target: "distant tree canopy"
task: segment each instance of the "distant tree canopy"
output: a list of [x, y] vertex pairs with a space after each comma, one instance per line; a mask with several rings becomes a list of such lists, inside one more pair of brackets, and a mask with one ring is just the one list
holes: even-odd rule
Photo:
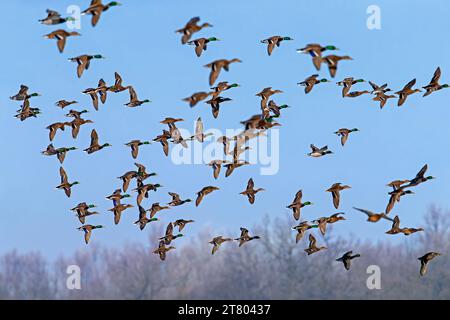
[[[295, 231], [288, 233], [291, 220], [282, 218], [271, 219], [267, 217], [261, 225], [252, 229], [252, 233], [262, 235], [261, 240], [253, 241], [240, 248], [226, 242], [213, 257], [211, 253], [211, 245], [207, 242], [214, 236], [205, 231], [182, 247], [170, 252], [164, 262], [152, 252], [159, 230], [150, 229], [149, 234], [152, 243], [127, 245], [119, 249], [114, 249], [91, 246], [86, 250], [50, 263], [40, 253], [18, 254], [15, 250], [0, 257], [0, 299], [450, 299], [450, 261], [448, 253], [450, 248], [450, 213], [432, 207], [425, 217], [425, 233], [410, 236], [415, 238], [413, 247], [407, 243], [393, 244], [387, 241], [376, 243], [361, 242], [355, 239], [334, 236], [331, 227], [323, 239], [317, 231], [313, 231], [319, 243], [323, 243], [329, 248], [308, 257], [304, 251], [308, 244], [306, 236], [299, 243], [295, 244]], [[81, 270], [81, 290], [70, 290], [66, 288], [67, 272], [68, 265], [78, 265]], [[444, 254], [431, 262], [428, 273], [423, 277], [419, 276], [420, 261], [416, 259], [429, 251], [437, 251]], [[366, 282], [369, 275], [366, 268], [371, 265], [378, 265], [381, 271], [381, 289], [368, 289]], [[334, 261], [349, 249], [362, 255], [354, 260], [349, 271], [345, 270], [341, 262]]]

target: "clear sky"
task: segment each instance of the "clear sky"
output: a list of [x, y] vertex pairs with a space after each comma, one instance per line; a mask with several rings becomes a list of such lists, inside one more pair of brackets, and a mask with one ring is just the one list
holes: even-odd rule
[[[79, 222], [68, 209], [83, 201], [97, 204], [101, 215], [90, 219], [90, 223], [108, 226], [93, 235], [91, 242], [115, 246], [131, 241], [147, 242], [147, 232], [141, 232], [131, 223], [137, 219], [137, 209], [126, 211], [119, 226], [114, 226], [112, 214], [106, 211], [113, 205], [104, 198], [121, 185], [117, 177], [134, 168], [130, 152], [123, 144], [133, 139], [150, 140], [160, 133], [164, 127], [158, 123], [167, 116], [184, 118], [186, 128], [191, 129], [194, 120], [201, 115], [206, 128], [239, 128], [239, 122], [259, 112], [259, 99], [254, 95], [267, 85], [285, 91], [275, 99], [278, 103], [293, 106], [282, 113], [280, 135], [280, 171], [274, 176], [260, 176], [258, 165], [239, 168], [230, 178], [214, 181], [211, 169], [203, 165], [174, 165], [163, 154], [160, 144], [142, 147], [138, 161], [160, 175], [150, 180], [165, 186], [143, 203], [146, 208], [156, 201], [168, 203], [168, 190], [193, 198], [198, 190], [207, 185], [216, 185], [222, 189], [206, 198], [198, 209], [192, 203], [161, 214], [163, 225], [178, 218], [191, 218], [198, 221], [184, 231], [189, 237], [206, 226], [218, 234], [229, 230], [238, 235], [240, 226], [251, 227], [265, 215], [282, 216], [290, 212], [284, 207], [291, 202], [296, 191], [303, 188], [305, 199], [316, 203], [302, 212], [306, 220], [335, 213], [330, 194], [324, 191], [335, 181], [353, 186], [342, 194], [341, 210], [346, 212], [348, 221], [335, 227], [337, 232], [375, 241], [388, 238], [384, 233], [390, 224], [367, 224], [363, 216], [352, 210], [353, 205], [381, 212], [388, 202], [386, 183], [395, 179], [412, 178], [426, 162], [429, 166], [429, 173], [439, 178], [417, 188], [416, 195], [405, 198], [395, 208], [392, 214], [399, 214], [404, 226], [418, 227], [423, 223], [423, 214], [432, 203], [447, 209], [449, 203], [450, 155], [448, 151], [450, 90], [444, 90], [425, 98], [414, 94], [400, 109], [392, 99], [382, 111], [367, 95], [353, 99], [343, 99], [339, 88], [333, 83], [319, 85], [307, 96], [296, 83], [316, 72], [308, 56], [295, 53], [307, 43], [333, 44], [342, 49], [337, 53], [351, 55], [355, 60], [341, 63], [335, 81], [351, 76], [382, 84], [387, 82], [396, 92], [414, 77], [420, 86], [428, 84], [437, 65], [442, 69], [442, 82], [450, 81], [450, 44], [448, 38], [450, 7], [447, 1], [268, 1], [152, 1], [122, 0], [123, 6], [113, 8], [104, 14], [96, 28], [90, 26], [90, 17], [82, 17], [81, 37], [68, 39], [64, 54], [58, 53], [55, 41], [41, 37], [62, 26], [45, 26], [38, 23], [48, 7], [64, 13], [68, 5], [77, 4], [84, 9], [90, 1], [39, 1], [8, 1], [1, 4], [4, 14], [0, 22], [2, 37], [0, 84], [0, 147], [2, 151], [0, 189], [2, 208], [0, 215], [0, 254], [16, 247], [20, 251], [38, 250], [51, 257], [79, 249], [89, 250], [77, 229]], [[65, 113], [53, 105], [59, 99], [78, 100], [77, 109], [87, 108], [91, 112], [84, 116], [96, 123], [82, 128], [77, 141], [72, 139], [69, 132], [58, 134], [54, 141], [56, 147], [75, 146], [82, 150], [89, 145], [91, 128], [96, 128], [101, 141], [112, 143], [113, 147], [89, 156], [80, 151], [69, 153], [64, 164], [70, 180], [82, 183], [74, 187], [71, 199], [55, 188], [59, 183], [59, 163], [56, 158], [44, 157], [40, 153], [49, 144], [46, 126], [57, 121], [66, 121]], [[225, 93], [234, 100], [223, 105], [219, 119], [213, 119], [209, 107], [201, 103], [192, 110], [181, 99], [195, 92], [208, 90], [208, 70], [202, 66], [218, 58], [241, 58], [244, 63], [232, 65], [229, 73], [223, 72], [219, 79], [238, 83], [242, 86]], [[128, 100], [128, 93], [109, 95], [107, 103], [96, 113], [88, 97], [81, 94], [81, 90], [96, 86], [100, 77], [112, 84], [115, 70], [121, 74], [126, 84], [133, 84], [141, 99], [150, 98], [153, 102], [135, 110], [123, 106]], [[212, 44], [200, 59], [196, 57], [192, 47], [180, 45], [180, 35], [173, 33], [195, 15], [214, 25], [197, 36], [215, 36], [223, 40]], [[23, 82], [43, 97], [32, 98], [32, 105], [42, 109], [43, 115], [22, 123], [12, 117], [20, 104], [9, 100]], [[80, 80], [76, 76], [76, 66], [66, 59], [85, 53], [104, 55], [107, 59], [93, 62]], [[267, 192], [259, 194], [253, 207], [240, 194], [250, 177]], [[284, 42], [269, 58], [261, 40], [273, 35], [291, 36], [295, 41]], [[371, 3], [381, 7], [381, 30], [368, 30], [366, 9]], [[329, 146], [336, 154], [319, 160], [307, 157], [310, 143]], [[344, 149], [332, 133], [341, 127], [358, 128], [362, 131], [352, 135]], [[368, 89], [368, 84], [359, 84], [354, 90]], [[320, 75], [330, 77], [324, 67]]]

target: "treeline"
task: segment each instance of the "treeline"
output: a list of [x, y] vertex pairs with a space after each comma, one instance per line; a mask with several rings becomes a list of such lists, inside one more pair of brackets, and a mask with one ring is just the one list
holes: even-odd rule
[[[138, 243], [117, 248], [108, 248], [92, 245], [86, 250], [50, 262], [40, 253], [19, 254], [15, 250], [0, 257], [0, 299], [450, 299], [450, 213], [432, 207], [425, 217], [424, 227], [426, 232], [415, 234], [395, 245], [388, 239], [375, 243], [371, 243], [334, 235], [332, 228], [328, 228], [326, 237], [321, 237], [317, 230], [313, 230], [319, 243], [326, 245], [328, 249], [309, 256], [303, 251], [308, 245], [307, 235], [300, 243], [295, 244], [295, 231], [285, 232], [292, 227], [290, 218], [265, 219], [262, 224], [251, 229], [251, 233], [262, 235], [261, 240], [255, 240], [240, 248], [234, 243], [224, 243], [215, 256], [211, 256], [211, 245], [207, 242], [215, 235], [205, 231], [181, 247], [168, 253], [166, 261], [162, 262], [152, 251], [156, 245], [154, 240], [162, 231], [149, 228], [149, 244]], [[81, 271], [81, 290], [69, 290], [65, 284], [68, 276], [66, 272], [68, 265], [78, 265]], [[437, 251], [444, 254], [432, 261], [427, 276], [419, 277], [420, 262], [416, 259], [428, 251]], [[371, 275], [366, 272], [369, 265], [378, 265], [381, 271], [381, 289], [368, 289], [366, 281]], [[334, 260], [348, 250], [360, 253], [361, 257], [354, 260], [350, 270], [346, 271], [341, 263]]]

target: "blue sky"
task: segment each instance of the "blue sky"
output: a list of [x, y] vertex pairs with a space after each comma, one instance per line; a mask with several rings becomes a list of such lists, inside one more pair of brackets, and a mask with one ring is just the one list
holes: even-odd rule
[[[130, 152], [122, 145], [132, 139], [150, 140], [164, 128], [158, 122], [168, 116], [185, 118], [185, 127], [191, 129], [194, 120], [201, 115], [206, 128], [239, 128], [239, 122], [259, 112], [259, 101], [255, 94], [268, 85], [285, 92], [275, 98], [278, 103], [293, 106], [282, 113], [280, 169], [276, 176], [260, 176], [258, 166], [241, 167], [230, 178], [213, 181], [211, 169], [203, 165], [175, 166], [165, 158], [159, 144], [141, 147], [139, 161], [160, 175], [152, 180], [166, 186], [144, 203], [145, 208], [157, 201], [169, 202], [168, 190], [190, 198], [205, 185], [217, 185], [221, 190], [207, 197], [199, 208], [191, 204], [162, 213], [163, 225], [178, 218], [192, 218], [198, 222], [184, 231], [190, 236], [207, 226], [217, 234], [232, 231], [237, 235], [240, 226], [253, 226], [266, 214], [275, 217], [290, 213], [286, 208], [299, 188], [315, 205], [303, 211], [304, 219], [312, 219], [334, 213], [330, 194], [324, 191], [334, 182], [342, 182], [353, 187], [342, 194], [341, 210], [346, 212], [348, 221], [335, 227], [336, 232], [374, 241], [385, 239], [389, 223], [367, 224], [363, 216], [350, 208], [356, 206], [382, 212], [388, 200], [386, 183], [394, 179], [413, 177], [423, 164], [428, 163], [429, 173], [439, 178], [416, 189], [416, 195], [405, 198], [391, 214], [399, 214], [404, 226], [421, 226], [426, 209], [432, 204], [448, 208], [450, 172], [447, 139], [450, 135], [448, 98], [450, 91], [443, 90], [426, 98], [414, 94], [400, 109], [391, 99], [383, 111], [367, 96], [342, 100], [339, 86], [321, 83], [307, 97], [296, 83], [316, 72], [309, 58], [294, 51], [308, 43], [334, 44], [341, 49], [338, 53], [351, 55], [355, 60], [341, 63], [335, 81], [352, 76], [381, 84], [387, 82], [396, 91], [413, 78], [422, 86], [427, 84], [437, 66], [442, 68], [442, 82], [450, 82], [450, 44], [446, 41], [450, 8], [448, 1], [322, 1], [243, 1], [231, 0], [226, 3], [206, 1], [122, 1], [123, 6], [113, 8], [104, 14], [96, 28], [92, 28], [88, 17], [82, 17], [81, 37], [69, 38], [64, 54], [59, 54], [55, 42], [41, 37], [58, 28], [40, 25], [37, 20], [44, 17], [46, 7], [64, 13], [68, 5], [77, 4], [84, 9], [90, 1], [12, 1], [3, 3], [3, 12], [15, 12], [21, 15], [4, 15], [0, 22], [4, 42], [0, 54], [3, 69], [0, 75], [0, 127], [2, 212], [0, 216], [0, 253], [16, 248], [21, 251], [39, 250], [49, 257], [79, 249], [89, 250], [76, 228], [80, 224], [68, 209], [83, 201], [97, 204], [102, 215], [91, 218], [90, 223], [108, 226], [94, 234], [91, 242], [117, 246], [130, 241], [147, 242], [147, 232], [140, 232], [132, 223], [138, 216], [137, 209], [125, 212], [120, 226], [113, 226], [112, 214], [106, 211], [113, 206], [104, 197], [121, 185], [116, 178], [134, 167]], [[55, 146], [76, 146], [82, 150], [89, 145], [91, 128], [96, 128], [101, 141], [112, 143], [113, 147], [89, 156], [82, 152], [70, 152], [64, 164], [70, 179], [80, 181], [70, 199], [54, 188], [59, 182], [59, 161], [39, 154], [49, 144], [46, 126], [57, 121], [65, 121], [64, 113], [53, 104], [60, 99], [78, 100], [77, 109], [87, 108], [91, 111], [85, 116], [96, 124], [83, 127], [77, 140], [72, 140], [70, 133], [58, 134], [54, 142]], [[219, 79], [238, 83], [242, 86], [226, 93], [233, 101], [223, 105], [219, 119], [214, 120], [208, 107], [202, 103], [192, 110], [181, 99], [195, 92], [208, 90], [208, 70], [202, 66], [218, 58], [241, 58], [244, 63], [232, 65], [230, 73], [222, 73]], [[115, 70], [121, 74], [126, 84], [133, 84], [141, 99], [150, 98], [153, 102], [136, 109], [124, 108], [128, 93], [109, 95], [108, 102], [95, 112], [88, 97], [81, 94], [82, 90], [95, 86], [100, 78], [112, 83]], [[196, 58], [192, 47], [180, 45], [180, 35], [173, 33], [195, 15], [214, 25], [197, 36], [216, 36], [222, 40], [211, 45], [201, 58]], [[32, 100], [32, 105], [42, 109], [43, 116], [20, 123], [13, 116], [19, 104], [8, 99], [23, 83], [43, 95]], [[85, 53], [105, 55], [107, 59], [93, 62], [80, 80], [76, 76], [76, 66], [66, 59]], [[252, 207], [240, 194], [251, 176], [257, 185], [266, 189]], [[260, 40], [276, 34], [295, 38], [279, 47], [270, 58]], [[368, 30], [366, 9], [371, 3], [381, 7], [381, 30]], [[310, 143], [329, 146], [336, 154], [326, 158], [312, 159], [306, 156]], [[362, 131], [352, 135], [344, 149], [332, 133], [341, 127], [358, 128]], [[367, 84], [360, 84], [355, 90], [367, 89]], [[327, 69], [323, 68], [320, 75], [328, 77]]]

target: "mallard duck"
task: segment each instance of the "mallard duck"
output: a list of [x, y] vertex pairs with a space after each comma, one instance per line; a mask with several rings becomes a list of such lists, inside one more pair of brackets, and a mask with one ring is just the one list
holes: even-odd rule
[[138, 220], [133, 223], [139, 225], [141, 231], [144, 230], [144, 229], [147, 224], [148, 223], [160, 220], [157, 218], [147, 218], [146, 211], [142, 206], [138, 205], [139, 211], [139, 220]]
[[145, 145], [149, 145], [150, 143], [149, 141], [133, 140], [129, 142], [124, 145], [127, 146], [131, 148], [131, 152], [133, 159], [136, 159], [138, 156], [139, 150], [139, 146]]
[[64, 122], [57, 122], [46, 127], [49, 131], [49, 137], [50, 141], [53, 141], [57, 131], [58, 130], [64, 131], [65, 126], [70, 126], [70, 123]]
[[326, 192], [330, 192], [332, 193], [333, 203], [334, 207], [337, 209], [339, 208], [340, 198], [340, 191], [348, 189], [352, 188], [351, 187], [347, 185], [343, 185], [340, 183], [334, 183], [330, 188], [326, 190]]
[[53, 31], [53, 32], [46, 35], [44, 37], [48, 39], [56, 39], [57, 41], [57, 46], [59, 50], [60, 53], [63, 53], [65, 48], [66, 42], [67, 37], [74, 36], [81, 36], [81, 34], [75, 31], [70, 32], [64, 31], [66, 30], [58, 29], [60, 30]]
[[306, 221], [302, 221], [304, 222], [301, 222], [296, 226], [291, 229], [298, 231], [297, 232], [296, 239], [296, 243], [297, 243], [302, 239], [306, 232], [308, 230], [312, 228], [318, 228], [318, 225], [311, 225]]
[[78, 102], [73, 100], [73, 101], [60, 100], [55, 103], [56, 106], [62, 108], [60, 109], [64, 109], [64, 108], [73, 104], [77, 104]]
[[319, 44], [307, 44], [305, 48], [297, 49], [297, 52], [302, 53], [309, 54], [312, 56], [312, 60], [314, 65], [317, 70], [320, 70], [322, 61], [322, 52], [326, 51], [327, 50], [339, 50], [339, 49], [332, 45], [322, 46]]
[[209, 23], [203, 23], [203, 24], [199, 26], [198, 23], [200, 21], [200, 17], [195, 17], [190, 19], [182, 29], [176, 30], [176, 33], [182, 33], [183, 35], [181, 40], [182, 44], [186, 44], [194, 33], [198, 32], [204, 28], [213, 26]]
[[50, 156], [56, 155], [61, 164], [64, 162], [67, 152], [75, 150], [77, 150], [77, 148], [73, 147], [67, 147], [69, 148], [64, 147], [60, 148], [54, 148], [53, 144], [49, 144], [45, 150], [41, 152], [43, 155]]
[[[271, 99], [268, 103], [268, 108], [266, 109], [270, 112], [271, 112], [277, 117], [281, 116], [281, 110], [287, 108], [289, 108], [289, 106], [285, 104], [279, 106], [272, 100]], [[270, 114], [264, 114], [263, 112], [263, 117], [265, 118], [269, 118], [270, 116]]]
[[321, 148], [320, 149], [313, 144], [311, 144], [310, 147], [312, 150], [312, 152], [307, 154], [308, 156], [316, 158], [324, 156], [328, 154], [333, 154], [333, 152], [329, 150], [328, 151], [328, 146], [325, 146]]
[[219, 96], [222, 92], [226, 91], [232, 88], [239, 87], [240, 85], [236, 83], [229, 84], [227, 81], [225, 81], [218, 83], [217, 86], [210, 88], [214, 91], [211, 93], [213, 97]]
[[172, 138], [171, 137], [170, 133], [166, 130], [163, 130], [163, 134], [159, 135], [154, 139], [152, 140], [155, 142], [160, 142], [163, 148], [164, 153], [167, 157], [169, 153], [169, 148], [168, 139]]
[[224, 97], [218, 96], [217, 96], [205, 102], [205, 103], [210, 105], [212, 109], [212, 113], [214, 118], [217, 118], [219, 114], [220, 108], [220, 104], [224, 102], [231, 101], [232, 99]]
[[344, 214], [343, 212], [339, 212], [339, 213], [334, 214], [329, 217], [322, 217], [313, 221], [315, 223], [317, 223], [319, 229], [323, 236], [324, 234], [325, 236], [327, 224], [331, 224], [336, 223], [336, 222], [341, 220], [345, 220], [345, 218], [338, 215]]
[[286, 207], [293, 210], [293, 215], [295, 220], [299, 220], [300, 218], [301, 213], [300, 211], [304, 206], [313, 205], [313, 203], [309, 201], [303, 202], [302, 203], [302, 199], [303, 193], [302, 195], [302, 190], [299, 190], [296, 194], [294, 199], [293, 202], [289, 205]]
[[113, 202], [113, 206], [120, 204], [120, 201], [125, 198], [129, 198], [131, 196], [128, 194], [123, 194], [121, 193], [121, 189], [116, 189], [112, 194], [106, 197], [106, 199], [114, 201]]
[[71, 194], [71, 187], [75, 186], [73, 185], [77, 185], [80, 183], [77, 181], [71, 183], [68, 181], [68, 177], [66, 172], [63, 167], [60, 167], [60, 172], [61, 184], [56, 187], [57, 189], [61, 189], [65, 191], [66, 196], [70, 198]]
[[225, 177], [229, 177], [234, 171], [235, 169], [245, 165], [249, 165], [250, 163], [246, 161], [236, 161], [238, 162], [234, 162], [225, 164], [226, 169]]
[[315, 85], [321, 83], [326, 82], [330, 82], [330, 81], [324, 78], [319, 80], [318, 77], [319, 76], [318, 74], [314, 74], [305, 79], [304, 81], [297, 83], [297, 85], [304, 86], [305, 88], [305, 94], [308, 94], [312, 90]]
[[56, 11], [48, 9], [46, 10], [47, 14], [47, 17], [39, 20], [40, 23], [46, 25], [55, 25], [65, 23], [69, 21], [75, 21], [76, 19], [72, 17], [70, 17], [62, 18], [60, 14]]
[[28, 100], [32, 97], [36, 97], [41, 95], [37, 93], [28, 94], [28, 92], [29, 88], [26, 86], [21, 84], [19, 92], [15, 95], [10, 97], [11, 100], [20, 101]]
[[130, 98], [130, 102], [126, 103], [125, 106], [130, 107], [136, 107], [141, 106], [141, 105], [146, 103], [150, 103], [151, 101], [147, 99], [143, 100], [139, 100], [135, 91], [133, 87], [131, 86], [129, 86], [128, 91], [129, 89]]
[[168, 206], [161, 206], [159, 202], [155, 202], [157, 203], [153, 203], [151, 207], [148, 211], [150, 211], [150, 218], [153, 218], [158, 212], [163, 210], [170, 209], [170, 207]]
[[138, 172], [136, 171], [128, 171], [123, 175], [117, 178], [120, 179], [123, 181], [123, 186], [122, 188], [123, 192], [127, 192], [129, 185], [132, 179], [136, 178], [138, 176]]
[[188, 102], [190, 107], [192, 108], [196, 106], [199, 102], [204, 100], [209, 97], [212, 93], [210, 92], [198, 92], [191, 95], [192, 96], [183, 99], [183, 101]]
[[81, 15], [85, 15], [88, 14], [92, 15], [91, 23], [94, 28], [97, 24], [100, 18], [102, 13], [107, 11], [109, 8], [122, 5], [121, 4], [121, 3], [114, 1], [108, 3], [108, 4], [104, 5], [101, 0], [92, 0], [90, 6], [85, 10], [81, 12]]
[[402, 228], [401, 231], [405, 236], [408, 236], [412, 234], [417, 232], [421, 232], [425, 230], [422, 228]]
[[382, 93], [377, 93], [375, 97], [371, 100], [375, 101], [379, 101], [380, 103], [380, 109], [382, 109], [385, 105], [388, 99], [392, 98], [396, 98], [396, 96], [394, 95], [386, 95], [385, 93], [381, 92]]
[[88, 113], [88, 110], [85, 110], [85, 109], [81, 111], [79, 111], [71, 109], [68, 114], [64, 115], [67, 117], [71, 117], [77, 119], [81, 119], [81, 115], [85, 113]]
[[169, 223], [166, 229], [166, 232], [164, 237], [159, 238], [160, 241], [164, 241], [165, 246], [166, 245], [170, 245], [171, 242], [176, 239], [184, 236], [184, 235], [180, 233], [175, 235], [173, 233], [173, 224], [171, 223]]
[[149, 191], [154, 191], [156, 192], [158, 188], [162, 187], [162, 185], [158, 184], [143, 184], [138, 187], [138, 188], [132, 190], [138, 192], [137, 203], [139, 205], [141, 204], [144, 198], [148, 198], [148, 195]]
[[134, 164], [138, 169], [137, 176], [138, 180], [143, 181], [152, 176], [156, 176], [158, 174], [154, 173], [147, 173], [146, 168], [144, 165], [135, 162]]
[[67, 124], [72, 127], [72, 136], [75, 140], [76, 139], [79, 133], [81, 126], [89, 123], [93, 123], [93, 121], [80, 118], [77, 118]]
[[223, 144], [223, 148], [224, 152], [225, 155], [229, 154], [230, 147], [230, 143], [232, 140], [233, 139], [226, 136], [221, 136], [215, 141], [218, 143], [219, 143]]
[[39, 108], [32, 108], [31, 109], [29, 100], [24, 100], [23, 104], [20, 109], [16, 111], [18, 113], [14, 116], [17, 118], [22, 121], [24, 121], [29, 118], [32, 117], [37, 117], [37, 115], [41, 114], [41, 112]]
[[443, 255], [441, 253], [433, 252], [429, 252], [427, 253], [421, 257], [418, 258], [419, 261], [420, 259], [421, 264], [420, 271], [420, 275], [423, 276], [427, 273], [428, 267], [428, 263], [433, 259], [438, 256], [439, 256]]
[[213, 175], [214, 179], [217, 179], [219, 176], [222, 166], [222, 165], [230, 163], [226, 160], [216, 159], [218, 160], [212, 160], [208, 165], [208, 166], [212, 167], [213, 171]]
[[173, 246], [167, 247], [166, 246], [163, 240], [159, 242], [159, 247], [155, 250], [153, 252], [154, 254], [158, 254], [161, 260], [163, 261], [167, 258], [166, 257], [167, 252], [173, 249], [177, 249]]
[[348, 97], [353, 98], [358, 97], [364, 94], [369, 94], [370, 92], [366, 90], [362, 90], [364, 91], [356, 91], [350, 92], [344, 97]]
[[304, 250], [308, 255], [310, 255], [325, 249], [327, 249], [328, 248], [324, 246], [318, 247], [317, 248], [316, 242], [316, 238], [311, 234], [309, 234], [309, 244], [308, 248]]
[[260, 236], [249, 236], [249, 230], [248, 230], [245, 228], [241, 227], [240, 229], [241, 233], [239, 238], [234, 239], [234, 240], [239, 241], [239, 247], [240, 247], [246, 243], [255, 239], [260, 239]]
[[97, 94], [99, 92], [98, 88], [87, 88], [89, 89], [85, 89], [82, 93], [90, 96], [92, 100], [92, 102], [94, 109], [98, 111], [99, 100]]
[[375, 94], [376, 95], [385, 93], [391, 91], [391, 89], [386, 87], [388, 84], [386, 83], [380, 86], [379, 86], [374, 83], [370, 81], [369, 82], [369, 83], [371, 86], [373, 90], [372, 90], [371, 94]]
[[428, 165], [426, 163], [416, 175], [413, 179], [411, 179], [407, 185], [403, 187], [408, 188], [413, 187], [430, 180], [436, 179], [435, 177], [431, 176], [426, 176], [425, 178], [425, 174], [428, 169]]
[[393, 222], [394, 220], [386, 215], [384, 212], [380, 213], [375, 213], [371, 211], [354, 207], [352, 208], [366, 214], [368, 216], [367, 221], [370, 222], [376, 223], [377, 222], [382, 218]]
[[212, 186], [207, 186], [203, 188], [198, 192], [197, 191], [196, 207], [198, 207], [205, 196], [213, 192], [213, 191], [220, 190], [218, 187]]
[[333, 55], [329, 55], [323, 58], [322, 59], [322, 63], [326, 63], [328, 66], [329, 72], [331, 77], [334, 78], [336, 74], [338, 63], [339, 61], [344, 60], [354, 60], [349, 56], [348, 55], [342, 56]]
[[114, 216], [114, 221], [115, 225], [118, 225], [120, 221], [122, 212], [126, 210], [135, 206], [128, 204], [117, 204], [112, 208], [107, 211], [109, 211], [113, 212]]
[[388, 234], [392, 234], [390, 235], [402, 233], [406, 236], [410, 235], [417, 232], [424, 231], [424, 229], [422, 228], [400, 228], [400, 220], [398, 216], [395, 216], [393, 222], [391, 229], [384, 233]]
[[353, 85], [357, 83], [364, 82], [366, 81], [363, 79], [354, 79], [353, 77], [349, 77], [347, 78], [346, 78], [341, 81], [337, 82], [337, 85], [342, 86], [343, 86], [342, 93], [342, 97], [346, 97], [350, 90]]
[[83, 203], [80, 203], [75, 207], [69, 210], [76, 212], [79, 215], [84, 215], [89, 209], [97, 207], [93, 204], [88, 205], [86, 202], [81, 202]]
[[277, 94], [283, 93], [283, 91], [276, 89], [272, 89], [272, 87], [267, 87], [263, 89], [263, 90], [256, 94], [256, 96], [258, 96], [263, 100], [268, 100], [272, 95]]
[[209, 243], [213, 245], [212, 254], [213, 255], [214, 255], [223, 243], [229, 241], [233, 241], [233, 239], [229, 238], [223, 238], [223, 236], [216, 236], [218, 237], [214, 237]]
[[275, 46], [279, 47], [282, 41], [286, 41], [293, 40], [292, 38], [284, 36], [272, 36], [272, 37], [262, 40], [261, 39], [261, 43], [267, 44], [267, 52], [269, 56], [271, 55], [273, 50], [275, 47]]
[[77, 229], [77, 230], [84, 231], [85, 235], [84, 234], [85, 243], [88, 244], [92, 233], [92, 230], [104, 228], [102, 225], [95, 225], [97, 226], [91, 225], [85, 225], [78, 228]]
[[169, 192], [169, 194], [172, 198], [172, 201], [167, 204], [170, 206], [179, 206], [192, 201], [191, 199], [181, 200], [179, 195], [177, 193]]
[[123, 86], [122, 83], [123, 82], [122, 78], [119, 73], [115, 72], [115, 84], [112, 86], [108, 87], [108, 89], [107, 90], [114, 93], [119, 93], [123, 91], [128, 90], [130, 86]]
[[202, 53], [202, 52], [207, 50], [207, 44], [211, 42], [218, 41], [219, 41], [219, 39], [215, 37], [211, 37], [209, 38], [200, 38], [190, 41], [187, 42], [188, 45], [195, 45], [195, 52], [198, 58], [199, 57], [200, 57]]
[[349, 270], [351, 265], [351, 260], [355, 258], [360, 257], [360, 254], [351, 255], [353, 254], [353, 251], [348, 251], [341, 257], [336, 259], [336, 261], [343, 262], [344, 266], [346, 270]]
[[262, 188], [254, 189], [254, 182], [252, 178], [250, 178], [247, 184], [246, 190], [245, 190], [239, 194], [247, 196], [250, 203], [250, 204], [254, 204], [255, 200], [255, 196], [258, 192], [263, 191], [265, 191], [266, 190]]
[[405, 187], [403, 186], [410, 182], [410, 180], [393, 180], [385, 186], [392, 187], [394, 191], [400, 188]]
[[179, 232], [181, 232], [187, 224], [195, 222], [194, 220], [189, 220], [179, 219], [174, 222], [173, 221], [173, 226], [179, 228]]
[[90, 63], [92, 59], [103, 59], [105, 58], [101, 55], [97, 54], [98, 55], [81, 55], [77, 57], [67, 59], [72, 62], [76, 62], [78, 66], [77, 69], [77, 75], [80, 79], [84, 71], [89, 69]]
[[96, 212], [91, 212], [87, 210], [83, 213], [77, 213], [76, 215], [80, 223], [85, 224], [87, 216], [88, 217], [93, 215], [97, 215], [100, 213]]
[[195, 135], [194, 135], [187, 139], [185, 140], [196, 140], [201, 143], [203, 143], [207, 137], [212, 136], [213, 136], [213, 133], [209, 133], [205, 134], [204, 131], [203, 123], [201, 117], [199, 117], [196, 121], [195, 131]]
[[204, 66], [204, 67], [212, 69], [211, 70], [209, 78], [209, 85], [212, 86], [217, 79], [222, 69], [223, 68], [226, 72], [227, 70], [228, 73], [230, 64], [238, 62], [240, 63], [243, 62], [239, 59], [235, 58], [230, 60], [222, 59], [214, 61]]
[[106, 147], [110, 147], [111, 146], [109, 143], [105, 143], [101, 145], [99, 144], [98, 139], [98, 135], [95, 129], [93, 129], [91, 133], [91, 141], [90, 145], [87, 149], [83, 150], [89, 154], [99, 151]]
[[396, 202], [400, 202], [401, 197], [407, 194], [413, 194], [415, 193], [410, 190], [404, 190], [404, 187], [401, 187], [389, 193], [390, 197], [388, 204], [386, 208], [386, 214], [389, 214], [390, 212], [393, 208]]
[[433, 76], [430, 82], [427, 86], [421, 87], [426, 90], [425, 95], [424, 93], [423, 97], [427, 96], [436, 91], [440, 90], [444, 88], [448, 88], [450, 86], [447, 84], [442, 84], [444, 85], [439, 84], [439, 80], [441, 76], [441, 70], [439, 66], [435, 71]]
[[406, 100], [408, 96], [421, 91], [420, 89], [412, 89], [416, 82], [416, 79], [414, 79], [409, 82], [409, 83], [405, 85], [403, 89], [395, 93], [396, 94], [399, 96], [398, 104], [396, 105], [400, 106], [403, 105]]
[[341, 144], [343, 147], [348, 139], [350, 133], [354, 132], [358, 132], [360, 130], [357, 128], [350, 129], [344, 128], [342, 128], [337, 131], [333, 133], [341, 137]]

